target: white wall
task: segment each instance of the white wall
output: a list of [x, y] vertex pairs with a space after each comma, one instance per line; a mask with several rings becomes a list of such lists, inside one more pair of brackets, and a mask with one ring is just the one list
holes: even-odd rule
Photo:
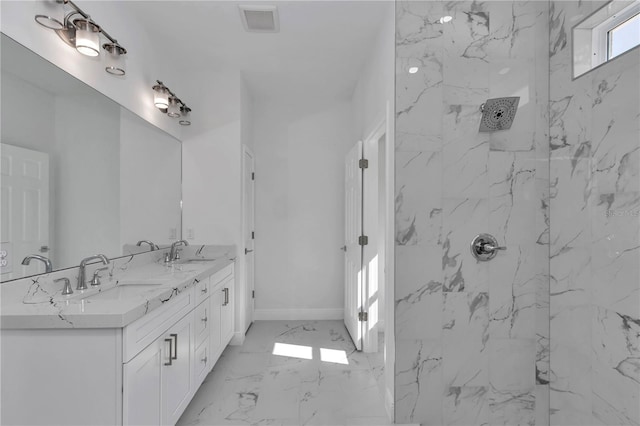
[[343, 252], [339, 249], [344, 243], [344, 157], [352, 145], [351, 106], [348, 101], [327, 101], [323, 103], [282, 105], [270, 100], [255, 99], [254, 144], [256, 163], [256, 253], [255, 257], [256, 319], [289, 318], [341, 318], [343, 309]]
[[34, 15], [41, 14], [59, 16], [59, 6], [55, 1], [38, 0], [34, 1], [0, 1], [0, 30], [7, 35], [61, 68], [145, 119], [177, 137], [181, 136], [181, 126], [161, 113], [154, 107], [151, 88], [156, 79], [164, 80], [173, 89], [182, 96], [187, 97], [180, 89], [179, 82], [186, 80], [178, 71], [175, 64], [163, 59], [161, 48], [144, 34], [130, 17], [119, 12], [117, 4], [111, 1], [77, 1], [78, 6], [87, 12], [129, 51], [126, 61], [127, 73], [125, 77], [115, 77], [105, 72], [104, 55], [97, 58], [90, 58], [78, 53], [62, 41], [54, 32], [39, 25], [34, 21]]
[[169, 244], [177, 239], [180, 234], [181, 220], [181, 211], [180, 206], [182, 190], [181, 161], [181, 143], [165, 132], [154, 127], [126, 109], [120, 107], [120, 244], [133, 244], [140, 240], [146, 239], [158, 244]]

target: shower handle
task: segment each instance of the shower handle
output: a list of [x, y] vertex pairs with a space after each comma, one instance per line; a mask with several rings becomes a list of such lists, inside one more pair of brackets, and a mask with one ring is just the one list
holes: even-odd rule
[[487, 261], [493, 259], [497, 254], [498, 250], [506, 250], [507, 248], [503, 246], [499, 246], [496, 239], [492, 236], [488, 234], [479, 234], [472, 240], [471, 245], [471, 251], [473, 255], [477, 260], [482, 261]]

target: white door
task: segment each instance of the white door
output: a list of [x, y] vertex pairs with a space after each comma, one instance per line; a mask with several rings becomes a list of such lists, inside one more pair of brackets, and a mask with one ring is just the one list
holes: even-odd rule
[[345, 158], [345, 243], [343, 247], [345, 251], [345, 276], [344, 319], [345, 325], [357, 349], [362, 350], [363, 327], [358, 315], [363, 312], [362, 299], [363, 295], [362, 288], [362, 247], [358, 241], [362, 233], [362, 170], [359, 166], [362, 155], [363, 143], [359, 141], [350, 151]]
[[255, 259], [254, 246], [255, 236], [255, 188], [254, 157], [252, 152], [245, 146], [243, 150], [243, 203], [244, 207], [243, 212], [243, 235], [245, 247], [245, 252], [244, 274], [246, 286], [246, 292], [245, 331], [249, 328], [253, 320], [254, 305], [255, 299], [255, 275], [254, 271]]
[[2, 245], [2, 256], [0, 260], [2, 280], [10, 279], [44, 272], [44, 268], [41, 262], [33, 262], [28, 266], [21, 265], [22, 258], [33, 253], [49, 257], [49, 163], [48, 154], [10, 145], [0, 144], [1, 162], [0, 166], [1, 180], [1, 188], [0, 215], [1, 219], [0, 238]]

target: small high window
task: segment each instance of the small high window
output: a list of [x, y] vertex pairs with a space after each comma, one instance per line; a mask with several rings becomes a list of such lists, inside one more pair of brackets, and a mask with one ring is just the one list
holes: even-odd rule
[[630, 1], [615, 0], [608, 3], [573, 28], [573, 42], [574, 78], [575, 78], [640, 45], [640, 0]]

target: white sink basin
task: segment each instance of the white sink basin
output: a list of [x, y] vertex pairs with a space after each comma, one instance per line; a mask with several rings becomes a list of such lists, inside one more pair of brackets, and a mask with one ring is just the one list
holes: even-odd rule
[[122, 300], [141, 295], [146, 292], [159, 286], [160, 284], [157, 283], [153, 284], [132, 285], [118, 286], [96, 294], [88, 296], [82, 299], [97, 300]]

